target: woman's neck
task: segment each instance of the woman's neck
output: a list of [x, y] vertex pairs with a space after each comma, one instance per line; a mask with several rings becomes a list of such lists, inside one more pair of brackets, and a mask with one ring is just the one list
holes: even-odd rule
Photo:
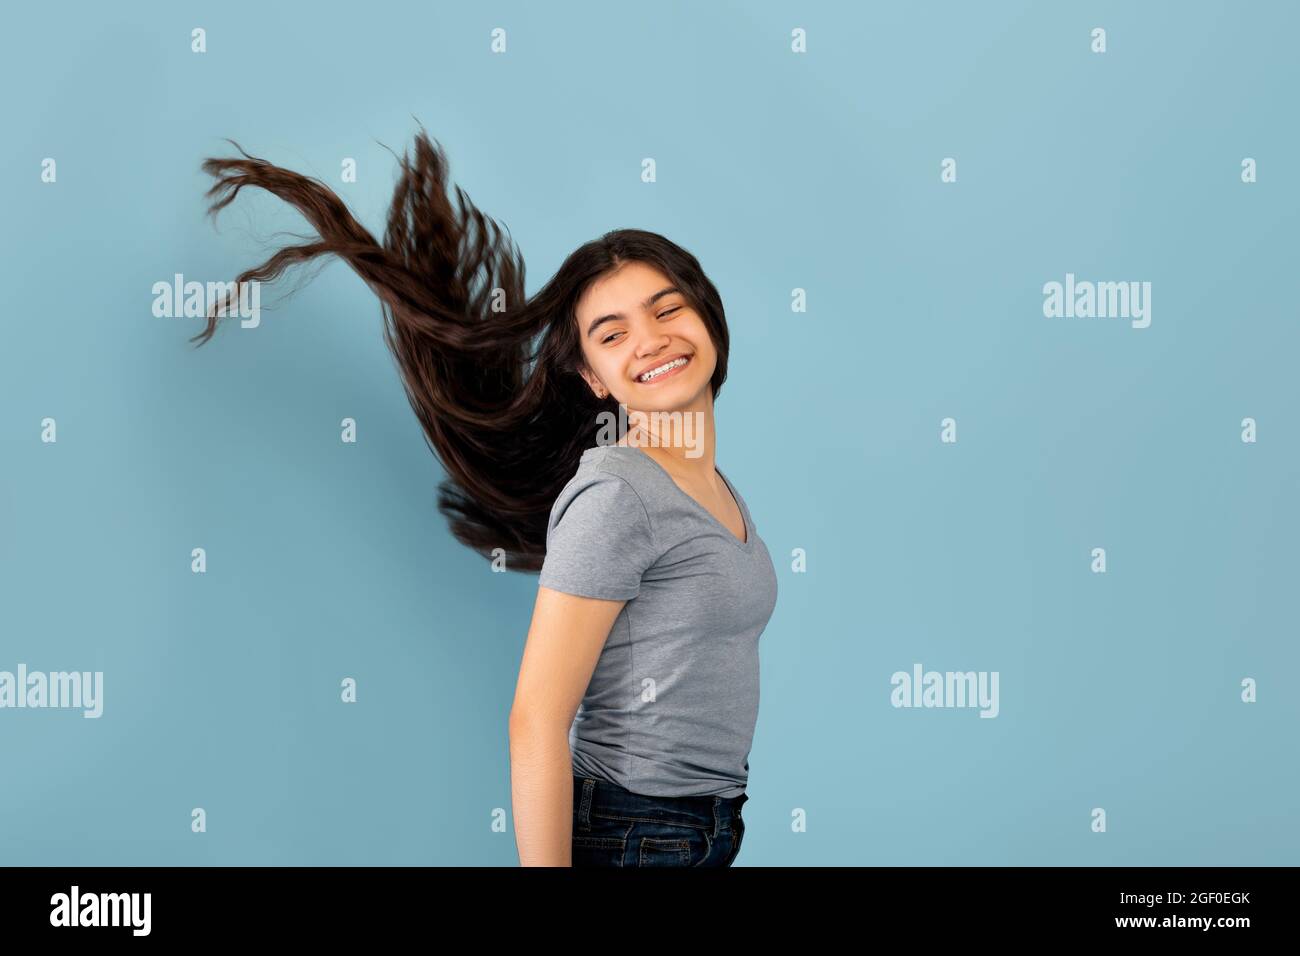
[[626, 434], [619, 444], [639, 447], [672, 474], [710, 479], [714, 472], [716, 443], [711, 390], [707, 390], [688, 406], [668, 412], [643, 412], [628, 410], [629, 425]]

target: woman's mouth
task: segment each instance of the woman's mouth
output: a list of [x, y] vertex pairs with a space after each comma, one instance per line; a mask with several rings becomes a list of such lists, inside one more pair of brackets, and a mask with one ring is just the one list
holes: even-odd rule
[[681, 356], [662, 363], [647, 371], [635, 379], [639, 384], [652, 385], [678, 374], [689, 362], [692, 356]]

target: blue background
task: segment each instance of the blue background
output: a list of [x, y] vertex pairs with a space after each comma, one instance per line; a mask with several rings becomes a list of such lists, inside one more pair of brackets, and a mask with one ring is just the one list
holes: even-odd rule
[[[739, 865], [898, 864], [1295, 864], [1299, 859], [1295, 612], [1297, 477], [1295, 240], [1299, 7], [1288, 3], [733, 3], [24, 4], [7, 11], [0, 46], [7, 115], [0, 161], [6, 301], [0, 344], [0, 670], [103, 670], [104, 717], [65, 710], [0, 710], [0, 862], [22, 864], [515, 864], [506, 721], [537, 578], [498, 573], [452, 538], [434, 504], [441, 468], [427, 449], [382, 339], [378, 301], [342, 262], [264, 287], [260, 329], [227, 324], [198, 352], [187, 342], [202, 320], [153, 317], [153, 282], [230, 280], [304, 222], [267, 193], [247, 193], [212, 227], [204, 215], [202, 158], [234, 153], [223, 140], [328, 182], [380, 233], [401, 153], [421, 123], [448, 149], [454, 182], [509, 229], [525, 254], [532, 293], [578, 244], [618, 226], [658, 230], [696, 253], [722, 293], [732, 334], [730, 376], [718, 403], [718, 462], [742, 491], [778, 568], [780, 603], [761, 643], [762, 697]], [[917, 662], [929, 669], [1000, 671], [1001, 714], [891, 708], [889, 676]], [[1087, 280], [1152, 281], [1152, 321], [1044, 318], [1042, 285], [1070, 273]], [[339, 704], [342, 677], [359, 680], [358, 704]], [[342, 417], [358, 420], [358, 444], [338, 441]], [[208, 573], [190, 573], [191, 548], [207, 548]], [[1107, 548], [1108, 573], [1090, 572], [1091, 548]], [[358, 160], [359, 182], [339, 182], [342, 158]], [[58, 419], [57, 444], [39, 441], [43, 417]], [[1258, 444], [1239, 440], [1245, 416], [1259, 421]], [[1258, 680], [1258, 703], [1240, 701], [1242, 677]], [[808, 30], [808, 53], [790, 52], [792, 28]], [[939, 182], [944, 157], [958, 159], [958, 182]], [[42, 158], [57, 159], [58, 183], [40, 182]], [[194, 26], [207, 29], [208, 53], [190, 52]], [[1090, 52], [1094, 26], [1107, 29], [1108, 53]], [[1258, 160], [1259, 182], [1240, 182], [1245, 156]], [[947, 416], [959, 423], [956, 445], [938, 441]], [[807, 549], [808, 573], [791, 573], [792, 549]], [[207, 810], [207, 833], [191, 833], [191, 808]], [[507, 30], [508, 53], [489, 52], [495, 27]], [[1091, 808], [1107, 810], [1107, 833], [1091, 832]], [[792, 289], [807, 289], [808, 312], [791, 312]], [[658, 182], [640, 182], [645, 156], [656, 158]]]

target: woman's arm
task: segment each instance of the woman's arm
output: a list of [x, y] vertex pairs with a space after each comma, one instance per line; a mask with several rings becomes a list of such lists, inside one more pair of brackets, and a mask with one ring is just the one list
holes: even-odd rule
[[511, 780], [517, 848], [522, 866], [570, 866], [573, 810], [572, 758], [568, 735], [608, 635], [625, 601], [587, 598], [539, 587], [509, 720]]

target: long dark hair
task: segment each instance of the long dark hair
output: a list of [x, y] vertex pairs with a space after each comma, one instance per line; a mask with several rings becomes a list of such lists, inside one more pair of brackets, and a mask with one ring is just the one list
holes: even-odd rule
[[456, 186], [460, 209], [455, 211], [447, 194], [449, 167], [443, 148], [420, 130], [415, 139], [413, 159], [403, 155], [382, 245], [355, 218], [340, 197], [323, 182], [268, 163], [230, 141], [244, 158], [208, 158], [201, 167], [217, 180], [207, 193], [213, 218], [246, 187], [260, 187], [296, 207], [314, 228], [317, 239], [281, 249], [263, 263], [238, 275], [233, 291], [209, 307], [206, 328], [191, 339], [201, 345], [213, 336], [219, 315], [228, 315], [243, 282], [274, 280], [291, 267], [331, 253], [345, 261], [380, 299], [385, 338], [397, 362], [406, 393], [430, 446], [450, 476], [439, 485], [438, 506], [458, 540], [487, 558], [502, 548], [510, 570], [538, 571], [542, 564], [550, 507], [573, 474], [583, 451], [596, 443], [601, 411], [619, 414], [615, 398], [598, 399], [579, 373], [585, 366], [575, 315], [576, 304], [590, 283], [633, 260], [653, 265], [669, 277], [704, 320], [718, 355], [711, 383], [715, 400], [726, 377], [729, 337], [721, 298], [694, 255], [659, 234], [635, 229], [614, 230], [577, 248], [531, 301], [524, 292], [524, 260], [511, 239]]

